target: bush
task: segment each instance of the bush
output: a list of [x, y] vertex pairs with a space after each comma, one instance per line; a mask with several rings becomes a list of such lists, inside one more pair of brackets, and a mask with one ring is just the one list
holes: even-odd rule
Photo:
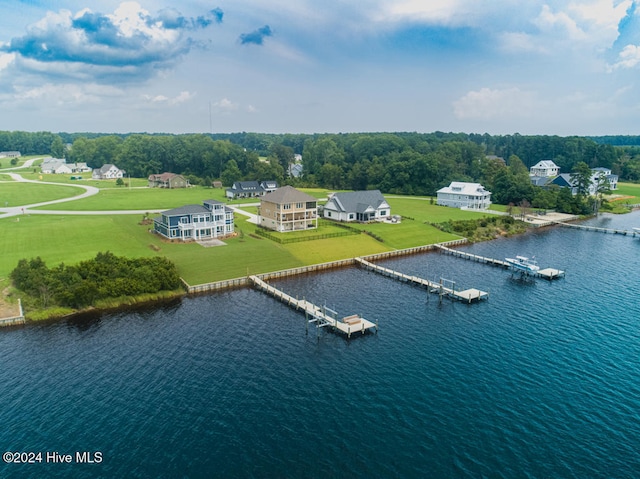
[[61, 264], [50, 270], [39, 257], [28, 261], [24, 259], [20, 260], [17, 267], [12, 271], [10, 277], [15, 287], [28, 295], [45, 308], [53, 304], [64, 307], [79, 308], [93, 305], [98, 300], [165, 291], [171, 291], [180, 288], [181, 284], [177, 269], [171, 261], [162, 257], [128, 259], [108, 252], [97, 254], [94, 259], [81, 262], [76, 265], [68, 266]]

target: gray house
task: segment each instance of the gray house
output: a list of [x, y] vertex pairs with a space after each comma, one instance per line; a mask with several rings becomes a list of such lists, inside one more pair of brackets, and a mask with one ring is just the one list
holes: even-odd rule
[[334, 220], [348, 222], [355, 221], [363, 222], [384, 220], [391, 218], [390, 206], [386, 201], [384, 197], [379, 190], [371, 190], [367, 191], [362, 191], [335, 193], [330, 197], [324, 208], [323, 217]]

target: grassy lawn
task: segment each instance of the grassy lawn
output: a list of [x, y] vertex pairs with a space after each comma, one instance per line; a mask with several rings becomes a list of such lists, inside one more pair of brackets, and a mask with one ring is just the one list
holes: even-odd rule
[[75, 187], [62, 185], [58, 186], [50, 185], [40, 185], [28, 183], [19, 183], [14, 181], [0, 182], [0, 208], [6, 205], [10, 207], [25, 205], [71, 197], [81, 194], [85, 190]]
[[[256, 226], [247, 222], [247, 217], [236, 214], [237, 237], [225, 240], [226, 245], [206, 248], [194, 243], [168, 242], [149, 232], [151, 225], [140, 225], [142, 215], [87, 216], [55, 215], [28, 215], [0, 220], [0, 289], [8, 286], [7, 277], [21, 259], [39, 256], [51, 267], [63, 262], [72, 264], [93, 257], [99, 252], [110, 251], [117, 255], [133, 257], [160, 255], [168, 258], [176, 264], [182, 277], [191, 285], [306, 265], [433, 243], [457, 238], [457, 236], [441, 232], [428, 223], [456, 219], [479, 218], [484, 214], [432, 205], [428, 199], [416, 199], [409, 197], [390, 197], [392, 212], [413, 219], [405, 219], [399, 224], [353, 225], [358, 228], [367, 230], [382, 238], [383, 243], [366, 234], [300, 242], [284, 245], [254, 235]], [[192, 203], [198, 204], [209, 198], [224, 200], [224, 190], [198, 187], [172, 190], [142, 188], [108, 187], [93, 197], [55, 206], [64, 209], [84, 210], [133, 209], [168, 209]], [[25, 204], [76, 194], [79, 190], [70, 186], [74, 183], [68, 180], [59, 186], [1, 183], [0, 193], [12, 190], [11, 203], [16, 204], [17, 198]], [[282, 235], [314, 235], [344, 230], [325, 222], [319, 230], [290, 233]], [[320, 199], [326, 197], [327, 190], [304, 190]], [[238, 200], [232, 203], [256, 202], [254, 200]], [[246, 207], [249, 212], [256, 213], [257, 207]]]
[[613, 199], [610, 201], [620, 201], [625, 203], [636, 204], [640, 203], [640, 184], [628, 183], [618, 183], [618, 188], [612, 193], [615, 195], [622, 195], [622, 197], [618, 199]]

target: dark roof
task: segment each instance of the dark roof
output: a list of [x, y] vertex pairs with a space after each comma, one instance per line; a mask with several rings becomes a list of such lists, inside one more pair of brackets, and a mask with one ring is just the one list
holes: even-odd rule
[[324, 208], [326, 208], [330, 203], [334, 205], [336, 210], [346, 212], [355, 212], [364, 213], [370, 208], [376, 210], [382, 204], [387, 202], [379, 190], [369, 190], [367, 191], [362, 191], [335, 193]]
[[235, 182], [229, 190], [236, 191], [259, 191], [264, 190], [257, 181], [242, 181], [240, 182]]
[[300, 202], [317, 202], [316, 198], [300, 191], [291, 186], [287, 185], [278, 189], [277, 190], [262, 197], [262, 201], [280, 204], [284, 204]]
[[544, 177], [530, 176], [531, 182], [533, 185], [538, 186], [544, 186], [546, 185], [552, 181], [553, 177]]
[[560, 186], [570, 186], [574, 187], [576, 186], [576, 182], [575, 180], [571, 178], [571, 174], [567, 173], [562, 173], [553, 180], [552, 182]]
[[162, 212], [163, 215], [170, 216], [179, 216], [195, 214], [206, 213], [211, 213], [208, 209], [201, 205], [197, 205], [191, 204], [193, 205], [187, 205], [173, 209]]

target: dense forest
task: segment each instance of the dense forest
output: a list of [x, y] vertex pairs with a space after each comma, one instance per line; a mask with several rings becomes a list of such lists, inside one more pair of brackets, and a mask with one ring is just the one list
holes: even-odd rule
[[[110, 162], [125, 170], [132, 177], [145, 177], [152, 173], [171, 172], [187, 175], [192, 184], [210, 185], [212, 180], [221, 180], [225, 186], [235, 181], [272, 179], [301, 186], [337, 189], [379, 189], [386, 193], [422, 195], [434, 195], [437, 190], [453, 181], [478, 181], [493, 193], [494, 202], [506, 204], [525, 200], [538, 207], [556, 207], [560, 192], [531, 187], [528, 178], [528, 169], [540, 160], [551, 159], [566, 173], [570, 173], [580, 165], [608, 167], [624, 181], [640, 181], [640, 146], [636, 146], [640, 137], [577, 137], [472, 134], [435, 132], [312, 134], [272, 134], [254, 133], [169, 135], [165, 134], [137, 134], [117, 135], [50, 133], [0, 132], [0, 150], [17, 150], [24, 154], [62, 154], [71, 162], [85, 162], [94, 169]], [[288, 166], [295, 161], [295, 155], [302, 155], [303, 177], [288, 178]]]

